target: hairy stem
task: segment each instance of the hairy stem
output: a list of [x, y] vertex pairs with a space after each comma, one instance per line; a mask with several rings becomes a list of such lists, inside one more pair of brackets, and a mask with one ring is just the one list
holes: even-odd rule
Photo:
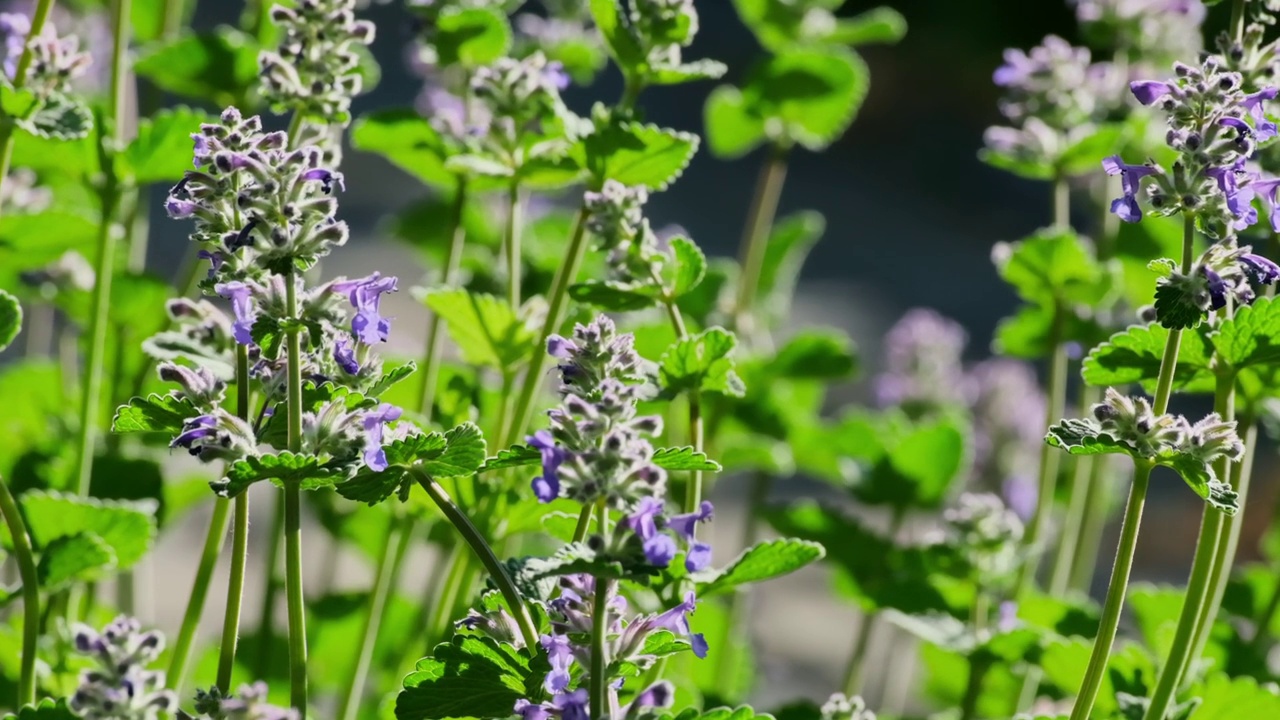
[[528, 425], [531, 419], [534, 400], [542, 383], [548, 355], [543, 351], [548, 337], [557, 331], [564, 321], [568, 302], [568, 288], [576, 278], [586, 250], [586, 219], [589, 211], [584, 207], [579, 211], [574, 228], [564, 259], [556, 273], [548, 299], [548, 307], [545, 319], [539, 334], [537, 347], [541, 350], [535, 352], [523, 379], [512, 419], [498, 447], [509, 447]]
[[519, 628], [522, 637], [529, 652], [535, 652], [538, 645], [538, 633], [525, 603], [505, 567], [481, 533], [466, 515], [457, 506], [441, 486], [427, 474], [415, 468], [412, 472], [415, 479], [454, 527], [481, 562], [508, 604]]
[[359, 711], [360, 701], [368, 675], [381, 624], [389, 598], [395, 590], [393, 581], [398, 560], [403, 558], [412, 537], [412, 519], [406, 515], [391, 520], [377, 565], [373, 594], [370, 601], [361, 636], [361, 642], [355, 668], [348, 683], [343, 689], [336, 716], [337, 720], [355, 720]]
[[580, 512], [573, 536], [572, 542], [576, 543], [584, 540], [589, 529], [593, 513], [593, 506], [589, 505], [585, 505]]
[[[591, 664], [589, 672], [589, 698], [591, 717], [596, 718], [609, 717], [608, 680], [606, 669], [609, 663], [608, 652], [608, 617], [609, 613], [608, 602], [611, 586], [610, 580], [596, 576], [593, 606], [591, 648]], [[609, 530], [609, 515], [607, 506], [601, 501], [598, 510], [598, 531], [602, 537], [607, 537]]]
[[[298, 481], [289, 481], [284, 486], [284, 536], [290, 657], [289, 662], [290, 676], [291, 704], [304, 719], [307, 711], [307, 650], [302, 575], [301, 538], [301, 493]], [[287, 386], [288, 446], [291, 452], [301, 452], [302, 427], [301, 338], [296, 327], [288, 331], [286, 337], [288, 368]], [[286, 288], [286, 316], [294, 321], [299, 317], [295, 272], [291, 269], [284, 277]]]
[[17, 563], [22, 586], [23, 610], [23, 637], [19, 681], [15, 709], [35, 702], [35, 668], [40, 630], [40, 593], [38, 576], [31, 543], [22, 517], [14, 497], [4, 480], [0, 477], [0, 513], [6, 522], [13, 544], [12, 552]]
[[[217, 674], [217, 686], [225, 692], [230, 692], [239, 632], [247, 556], [249, 509], [248, 492], [242, 492], [234, 501], [233, 537], [231, 562]], [[237, 344], [236, 351], [237, 415], [243, 420], [250, 420], [250, 384], [248, 346]]]

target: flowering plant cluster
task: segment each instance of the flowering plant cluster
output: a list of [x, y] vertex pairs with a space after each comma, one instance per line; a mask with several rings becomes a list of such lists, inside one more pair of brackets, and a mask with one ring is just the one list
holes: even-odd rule
[[[806, 255], [825, 230], [816, 211], [777, 216], [792, 156], [827, 149], [850, 128], [867, 95], [869, 69], [858, 48], [902, 39], [906, 22], [888, 7], [850, 15], [838, 0], [734, 0], [732, 6], [761, 51], [742, 71], [700, 55], [713, 5], [684, 0], [409, 0], [400, 4], [331, 0], [251, 3], [237, 26], [185, 27], [193, 2], [33, 3], [0, 11], [0, 349], [24, 345], [0, 364], [5, 440], [0, 446], [0, 544], [10, 565], [0, 597], [1, 711], [9, 718], [284, 720], [393, 717], [397, 720], [907, 720], [1153, 720], [1280, 716], [1273, 663], [1280, 589], [1272, 568], [1237, 565], [1260, 430], [1273, 431], [1278, 382], [1280, 187], [1275, 0], [1072, 0], [1083, 46], [1056, 35], [992, 61], [1002, 123], [986, 131], [981, 158], [996, 168], [1052, 184], [1051, 224], [990, 254], [1019, 303], [991, 338], [992, 357], [975, 359], [970, 330], [930, 308], [911, 309], [885, 333], [864, 405], [836, 391], [861, 365], [851, 338], [837, 329], [798, 327], [791, 308]], [[827, 691], [758, 712], [779, 658], [761, 653], [808, 613], [769, 611], [770, 633], [761, 632], [754, 587], [819, 563], [860, 616], [856, 629], [823, 622], [822, 633], [852, 638], [842, 670], [805, 672]], [[737, 260], [708, 257], [689, 233], [658, 221], [702, 141], [721, 160], [763, 151]], [[1162, 476], [1181, 479], [1204, 507], [1186, 588], [1129, 586], [1148, 492]], [[417, 251], [426, 268], [341, 275], [363, 238], [347, 195], [368, 192], [353, 151], [424, 187], [388, 227]], [[407, 38], [407, 68], [423, 87], [399, 107], [366, 110], [382, 50]], [[708, 90], [702, 134], [651, 123], [648, 111], [674, 85]], [[176, 279], [148, 266], [148, 241], [176, 234], [188, 239]], [[1117, 551], [1100, 604], [1088, 595], [1117, 508]], [[616, 101], [579, 102], [596, 77], [621, 79]], [[1221, 5], [1226, 30], [1204, 42], [1211, 4]], [[181, 620], [164, 636], [159, 602], [181, 606]], [[164, 224], [146, 222], [152, 190], [163, 191]], [[1211, 395], [1213, 408], [1173, 405], [1189, 394]]]

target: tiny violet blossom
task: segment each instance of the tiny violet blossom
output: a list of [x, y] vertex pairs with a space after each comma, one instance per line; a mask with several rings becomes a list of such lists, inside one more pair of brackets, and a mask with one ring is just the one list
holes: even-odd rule
[[90, 720], [154, 720], [167, 716], [178, 707], [177, 696], [165, 687], [165, 672], [146, 669], [156, 661], [164, 647], [164, 637], [156, 631], [143, 632], [139, 622], [127, 616], [119, 616], [99, 632], [81, 624], [74, 628], [74, 648], [77, 653], [88, 657], [96, 666], [81, 672], [78, 686], [71, 697], [69, 705], [78, 716]]
[[390, 328], [390, 319], [380, 315], [381, 295], [396, 291], [397, 277], [383, 277], [378, 271], [364, 278], [335, 282], [329, 286], [333, 292], [348, 294], [349, 300], [356, 312], [352, 319], [351, 328], [356, 338], [364, 344], [371, 345], [387, 341]]
[[195, 708], [201, 717], [206, 717], [210, 720], [299, 720], [300, 715], [296, 709], [275, 707], [267, 702], [268, 690], [266, 683], [259, 681], [254, 683], [242, 685], [234, 695], [225, 695], [216, 685], [208, 690], [196, 690]]
[[875, 379], [875, 388], [878, 404], [882, 406], [901, 405], [913, 412], [924, 413], [964, 402], [964, 384], [961, 357], [967, 342], [967, 334], [959, 324], [931, 310], [922, 308], [908, 311], [885, 335], [884, 370]]
[[289, 110], [344, 122], [348, 121], [351, 100], [362, 91], [362, 77], [359, 67], [361, 58], [354, 47], [373, 43], [376, 27], [369, 21], [355, 19], [356, 0], [300, 0], [295, 7], [272, 6], [271, 19], [282, 31], [282, 39], [276, 51], [263, 51], [259, 56], [259, 74], [263, 84], [263, 94], [278, 114]]
[[1121, 175], [1123, 197], [1112, 200], [1110, 211], [1126, 222], [1137, 222], [1141, 220], [1142, 213], [1137, 200], [1142, 178], [1162, 172], [1162, 169], [1154, 165], [1128, 165], [1118, 156], [1111, 156], [1103, 160], [1103, 169], [1109, 175]]
[[404, 411], [400, 408], [388, 403], [382, 403], [375, 409], [364, 414], [362, 421], [366, 436], [366, 442], [363, 456], [366, 466], [375, 471], [380, 472], [389, 467], [383, 444], [383, 433], [385, 424], [398, 420]]
[[256, 318], [256, 312], [254, 306], [252, 289], [243, 282], [234, 281], [227, 283], [221, 283], [215, 286], [215, 292], [220, 296], [231, 300], [235, 319], [233, 326], [235, 340], [240, 344], [247, 345], [252, 344], [252, 328]]
[[557, 473], [559, 467], [564, 461], [567, 456], [566, 450], [555, 444], [552, 434], [545, 430], [540, 430], [526, 438], [529, 446], [540, 451], [541, 455], [542, 475], [533, 480], [533, 487], [536, 497], [542, 502], [550, 502], [560, 495], [560, 484]]

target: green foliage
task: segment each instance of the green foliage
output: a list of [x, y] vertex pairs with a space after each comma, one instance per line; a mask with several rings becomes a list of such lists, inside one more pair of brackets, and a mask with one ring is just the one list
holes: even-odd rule
[[1254, 304], [1240, 307], [1233, 317], [1224, 319], [1217, 325], [1217, 332], [1210, 337], [1219, 358], [1237, 370], [1256, 365], [1275, 365], [1280, 363], [1280, 304], [1273, 298], [1260, 298]]
[[17, 298], [4, 290], [0, 290], [0, 352], [10, 345], [21, 330], [23, 315], [22, 307]]
[[176, 435], [180, 433], [186, 420], [198, 415], [199, 411], [185, 398], [180, 398], [169, 395], [152, 394], [146, 398], [135, 397], [118, 409], [112, 423], [112, 431], [118, 433], [161, 433], [169, 435]]
[[206, 114], [186, 107], [162, 109], [151, 117], [140, 120], [136, 136], [119, 156], [124, 166], [122, 174], [129, 175], [138, 186], [180, 180], [192, 165], [191, 159], [193, 155], [191, 135], [198, 132], [201, 124], [211, 120]]
[[906, 20], [896, 10], [886, 7], [878, 7], [851, 18], [837, 18], [833, 12], [842, 3], [817, 0], [802, 0], [798, 2], [783, 0], [733, 0], [739, 16], [765, 48], [777, 52], [796, 46], [808, 46], [824, 44], [858, 45], [874, 43], [896, 43], [906, 34]]
[[[1095, 347], [1083, 361], [1082, 376], [1086, 383], [1096, 386], [1120, 386], [1140, 382], [1147, 391], [1154, 389], [1168, 336], [1169, 330], [1158, 324], [1145, 325], [1135, 325], [1115, 334], [1107, 341]], [[1216, 383], [1212, 368], [1212, 352], [1202, 335], [1194, 332], [1184, 332], [1181, 337], [1178, 361], [1173, 380], [1173, 387], [1184, 392], [1212, 392]]]
[[968, 464], [968, 441], [965, 428], [956, 419], [940, 418], [909, 425], [896, 416], [880, 417], [855, 413], [843, 420], [837, 431], [837, 441], [842, 452], [860, 465], [863, 470], [851, 487], [852, 494], [863, 503], [901, 508], [937, 508], [945, 501], [953, 484]]
[[525, 361], [535, 350], [536, 334], [525, 318], [518, 317], [504, 300], [491, 295], [471, 293], [464, 290], [445, 289], [428, 292], [425, 299], [427, 306], [445, 321], [449, 335], [458, 346], [466, 362], [510, 372]]
[[798, 379], [837, 380], [851, 377], [857, 369], [858, 359], [850, 338], [841, 331], [833, 330], [802, 330], [788, 340], [768, 363], [769, 374], [779, 377]]
[[[1110, 717], [1118, 708], [1116, 697], [1117, 689], [1133, 686], [1137, 679], [1142, 678], [1150, 684], [1157, 677], [1151, 656], [1136, 644], [1121, 641], [1114, 649], [1109, 660], [1107, 672], [1103, 673], [1101, 685], [1093, 715], [1097, 717]], [[1089, 659], [1092, 642], [1081, 638], [1054, 639], [1044, 647], [1040, 662], [1047, 683], [1068, 693], [1076, 692], [1081, 685]]]
[[255, 40], [243, 32], [227, 27], [219, 27], [209, 32], [181, 34], [175, 39], [145, 47], [133, 66], [134, 72], [166, 91], [191, 99], [207, 101], [218, 107], [235, 106], [248, 111], [256, 105], [249, 99], [258, 79], [258, 46]]
[[789, 313], [791, 299], [803, 265], [810, 251], [826, 230], [825, 218], [817, 211], [801, 211], [780, 219], [773, 226], [766, 246], [765, 259], [757, 287], [757, 301], [776, 324]]
[[403, 680], [403, 690], [396, 696], [395, 715], [396, 720], [442, 720], [450, 718], [504, 718], [510, 716], [517, 699], [539, 696], [542, 681], [550, 666], [542, 652], [532, 662], [524, 653], [507, 643], [500, 643], [488, 637], [456, 635], [451, 642], [438, 645], [431, 656], [419, 660], [414, 670]]
[[[695, 452], [691, 446], [659, 448], [654, 451], [653, 464], [670, 471], [689, 471], [718, 472], [722, 469], [720, 464], [708, 458], [704, 452]], [[477, 471], [481, 473], [508, 468], [535, 465], [541, 462], [541, 455], [538, 450], [522, 445], [515, 445], [510, 448], [501, 450], [493, 457], [488, 458]]]
[[1047, 305], [1064, 304], [1094, 305], [1106, 299], [1113, 286], [1114, 277], [1086, 248], [1083, 241], [1074, 232], [1057, 228], [1044, 229], [1020, 242], [999, 244], [992, 254], [1002, 278], [1013, 287], [1022, 299], [1030, 303]]
[[124, 569], [131, 567], [148, 552], [155, 538], [157, 530], [155, 517], [156, 503], [148, 500], [136, 501], [101, 500], [48, 491], [29, 491], [21, 496], [20, 501], [32, 539], [39, 548], [47, 548], [59, 539], [88, 535], [96, 536], [114, 555], [117, 567]]
[[654, 720], [773, 720], [773, 715], [757, 712], [753, 707], [743, 705], [735, 708], [721, 707], [708, 710], [699, 710], [695, 708], [687, 708], [677, 713], [670, 712], [657, 716]]
[[444, 140], [421, 114], [410, 108], [377, 111], [363, 115], [353, 124], [350, 137], [352, 146], [356, 149], [380, 155], [399, 168], [427, 185], [449, 189], [457, 183], [456, 175], [444, 165], [451, 154]]
[[453, 428], [445, 433], [436, 432], [415, 434], [392, 442], [384, 448], [389, 467], [380, 472], [364, 467], [353, 477], [339, 484], [336, 489], [339, 494], [348, 499], [373, 505], [384, 501], [394, 493], [398, 493], [401, 501], [406, 501], [413, 482], [411, 471], [416, 469], [435, 479], [468, 476], [480, 470], [485, 461], [486, 445], [482, 434], [477, 426], [468, 422]]
[[791, 48], [754, 65], [741, 88], [719, 87], [710, 95], [704, 113], [707, 139], [713, 155], [729, 158], [741, 156], [765, 141], [784, 147], [797, 144], [818, 152], [836, 140], [852, 122], [869, 88], [869, 74], [865, 64], [856, 54], [842, 48]]
[[71, 96], [55, 92], [42, 102], [38, 102], [23, 115], [14, 119], [15, 126], [38, 138], [61, 141], [86, 139], [93, 128], [93, 117], [88, 107], [78, 99]]
[[664, 394], [669, 397], [682, 392], [711, 393], [740, 397], [745, 393], [745, 387], [735, 370], [735, 362], [730, 355], [738, 342], [732, 332], [714, 326], [698, 334], [679, 340], [664, 353], [659, 362], [660, 382]]
[[821, 544], [792, 537], [760, 542], [745, 550], [725, 567], [708, 572], [695, 578], [699, 582], [698, 597], [705, 598], [715, 594], [729, 591], [741, 585], [763, 581], [783, 576], [825, 557], [825, 550]]
[[1097, 423], [1090, 419], [1066, 419], [1050, 427], [1046, 439], [1050, 445], [1061, 448], [1074, 455], [1123, 454], [1145, 462], [1169, 467], [1176, 471], [1197, 494], [1212, 506], [1229, 515], [1233, 515], [1239, 510], [1237, 494], [1227, 484], [1217, 479], [1211, 465], [1205, 463], [1193, 455], [1173, 448], [1166, 448], [1154, 457], [1144, 458], [1136, 448], [1103, 431]]
[[573, 152], [574, 159], [591, 173], [594, 185], [598, 186], [611, 179], [629, 186], [641, 186], [654, 190], [664, 190], [682, 174], [696, 152], [700, 141], [697, 135], [629, 121], [609, 121], [582, 139]]
[[75, 720], [79, 717], [68, 708], [66, 699], [60, 699], [44, 698], [35, 705], [27, 705], [19, 709], [16, 714], [10, 713], [5, 715], [4, 720]]
[[695, 289], [703, 280], [706, 274], [707, 260], [701, 249], [691, 240], [680, 235], [669, 240], [672, 255], [671, 262], [663, 269], [666, 288], [670, 297], [677, 299], [686, 295]]
[[1255, 679], [1246, 677], [1232, 678], [1223, 673], [1214, 673], [1203, 684], [1194, 690], [1203, 702], [1193, 715], [1194, 720], [1232, 720], [1236, 718], [1263, 718], [1280, 716], [1280, 695], [1265, 687], [1260, 686]]
[[93, 533], [80, 533], [73, 535], [57, 537], [41, 550], [37, 569], [40, 586], [48, 594], [67, 587], [71, 582], [95, 579], [101, 575], [101, 571], [114, 569], [116, 558], [114, 551], [101, 537]]
[[437, 55], [436, 62], [443, 66], [458, 66], [473, 68], [493, 63], [509, 51], [512, 41], [511, 29], [505, 14], [495, 8], [464, 8], [448, 7], [439, 14], [432, 29], [432, 44]]
[[268, 480], [280, 487], [295, 483], [303, 490], [313, 490], [332, 486], [347, 475], [345, 467], [314, 455], [283, 450], [278, 453], [247, 457], [232, 464], [227, 470], [225, 478], [210, 484], [216, 494], [225, 497], [235, 497], [257, 481]]

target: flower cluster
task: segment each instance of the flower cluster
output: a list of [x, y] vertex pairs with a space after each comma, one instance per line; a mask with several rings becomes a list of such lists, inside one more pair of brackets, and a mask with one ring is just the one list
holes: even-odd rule
[[211, 687], [208, 691], [197, 690], [195, 704], [197, 713], [212, 720], [297, 720], [300, 716], [297, 710], [280, 708], [267, 703], [268, 688], [266, 684], [260, 681], [255, 683], [242, 685], [235, 695], [226, 695], [217, 687]]
[[673, 68], [679, 67], [682, 62], [682, 48], [689, 46], [698, 30], [698, 18], [694, 0], [636, 0], [630, 4], [632, 25], [644, 49], [648, 65], [654, 69]]
[[132, 618], [120, 616], [105, 626], [100, 633], [86, 626], [77, 625], [74, 631], [74, 645], [76, 652], [89, 657], [97, 664], [95, 668], [82, 671], [78, 687], [70, 699], [70, 708], [81, 717], [91, 720], [152, 720], [169, 715], [178, 705], [176, 695], [165, 688], [165, 672], [146, 669], [159, 657], [164, 645], [163, 635], [155, 631], [142, 632], [140, 623]]
[[608, 179], [598, 191], [587, 191], [584, 195], [584, 206], [588, 213], [586, 221], [588, 230], [595, 236], [601, 249], [607, 252], [606, 258], [612, 279], [623, 282], [641, 281], [650, 281], [654, 272], [663, 262], [665, 257], [659, 245], [659, 241], [643, 214], [643, 207], [648, 199], [648, 191], [642, 186], [629, 187]]
[[1276, 87], [1245, 93], [1239, 73], [1226, 70], [1218, 56], [1208, 56], [1199, 68], [1175, 63], [1175, 79], [1168, 81], [1134, 81], [1129, 88], [1142, 105], [1158, 105], [1168, 114], [1166, 142], [1180, 156], [1169, 172], [1153, 162], [1130, 166], [1117, 156], [1107, 158], [1102, 165], [1107, 174], [1121, 176], [1123, 195], [1112, 202], [1111, 211], [1126, 222], [1138, 222], [1143, 214], [1137, 197], [1145, 181], [1149, 206], [1161, 215], [1184, 213], [1195, 216], [1206, 231], [1219, 237], [1248, 227], [1258, 220], [1251, 201], [1258, 195], [1274, 197], [1274, 185], [1263, 185], [1263, 179], [1245, 165], [1259, 143], [1276, 135], [1276, 125], [1265, 116], [1266, 103], [1276, 98]]
[[1123, 396], [1113, 388], [1107, 388], [1103, 402], [1091, 408], [1102, 430], [1143, 457], [1152, 458], [1171, 452], [1184, 453], [1206, 464], [1222, 457], [1235, 461], [1243, 456], [1245, 447], [1237, 435], [1235, 421], [1223, 421], [1217, 413], [1212, 413], [1192, 425], [1184, 416], [1167, 413], [1157, 416], [1146, 398]]
[[858, 696], [848, 697], [843, 694], [838, 693], [832, 695], [820, 708], [821, 720], [876, 720], [875, 713], [868, 709], [864, 700]]
[[968, 373], [969, 397], [974, 433], [974, 467], [976, 476], [989, 486], [1003, 487], [1007, 499], [1020, 517], [1027, 517], [1026, 494], [1021, 491], [1031, 479], [1022, 475], [1026, 468], [1035, 468], [1037, 453], [1043, 441], [1042, 427], [1046, 411], [1046, 400], [1031, 366], [1024, 362], [1005, 358], [996, 358], [978, 363]]
[[1073, 46], [1058, 36], [1047, 36], [1041, 45], [1027, 52], [1017, 49], [1005, 50], [1004, 63], [994, 72], [993, 81], [1007, 93], [1000, 101], [1000, 109], [1011, 125], [990, 127], [984, 135], [985, 145], [992, 151], [1019, 161], [1043, 163], [1054, 166], [1067, 149], [1096, 131], [1098, 125], [1118, 103], [1123, 81], [1111, 63], [1092, 63], [1089, 49]]
[[[296, 265], [308, 266], [348, 240], [347, 224], [335, 219], [336, 201], [332, 196], [333, 187], [343, 188], [343, 176], [322, 166], [323, 151], [314, 145], [289, 150], [289, 138], [282, 132], [262, 133], [258, 117], [243, 118], [236, 108], [227, 108], [218, 123], [202, 124], [200, 132], [193, 135], [196, 168], [171, 190], [165, 207], [172, 218], [194, 218], [197, 226], [192, 238], [203, 243], [212, 267], [211, 278], [239, 280], [262, 273], [262, 268], [282, 272]], [[246, 247], [251, 252], [237, 252]]]
[[272, 20], [283, 29], [283, 37], [276, 52], [264, 51], [258, 56], [264, 96], [279, 113], [291, 110], [311, 116], [342, 122], [348, 118], [351, 99], [361, 92], [360, 56], [353, 46], [372, 44], [375, 33], [374, 23], [355, 19], [356, 0], [299, 0], [296, 7], [274, 6], [271, 11]]
[[[80, 51], [80, 40], [74, 35], [59, 37], [51, 24], [46, 23], [42, 33], [30, 41], [30, 64], [28, 68], [24, 87], [30, 90], [39, 98], [47, 100], [51, 95], [69, 92], [71, 81], [85, 74], [92, 62], [90, 53]], [[3, 39], [3, 67], [5, 78], [15, 80], [21, 56], [27, 46], [27, 37], [31, 30], [31, 20], [25, 15], [14, 13], [2, 13], [0, 17], [0, 35]]]
[[[1280, 265], [1260, 255], [1253, 253], [1250, 246], [1238, 246], [1233, 238], [1226, 241], [1212, 245], [1204, 252], [1187, 273], [1183, 273], [1169, 262], [1165, 264], [1166, 275], [1157, 281], [1155, 310], [1158, 318], [1168, 327], [1183, 327], [1195, 324], [1203, 313], [1224, 308], [1230, 300], [1238, 304], [1251, 304], [1256, 298], [1260, 286], [1273, 285], [1280, 277]], [[1183, 316], [1189, 317], [1192, 321], [1182, 321]]]
[[1200, 0], [1074, 0], [1076, 15], [1086, 36], [1099, 45], [1115, 49], [1117, 53], [1131, 63], [1159, 63], [1198, 50], [1202, 45], [1201, 27], [1206, 15], [1206, 8]]
[[521, 59], [505, 57], [476, 70], [470, 80], [470, 89], [491, 120], [487, 129], [491, 140], [507, 151], [513, 150], [517, 141], [530, 128], [564, 111], [559, 92], [569, 86], [570, 80], [560, 63], [548, 60], [542, 53], [536, 52]]
[[1271, 83], [1280, 69], [1280, 55], [1276, 54], [1280, 46], [1280, 41], [1273, 39], [1268, 43], [1269, 26], [1275, 25], [1280, 11], [1280, 6], [1273, 2], [1250, 2], [1247, 9], [1253, 13], [1253, 20], [1243, 30], [1242, 37], [1238, 41], [1228, 33], [1221, 33], [1215, 42], [1219, 54], [1228, 68], [1240, 74], [1245, 88], [1258, 88]]
[[1025, 557], [1018, 546], [1024, 534], [1023, 524], [1016, 514], [996, 495], [988, 493], [964, 493], [958, 498], [956, 506], [947, 509], [943, 515], [944, 522], [977, 575], [992, 587], [1011, 578]]
[[875, 379], [876, 402], [882, 407], [900, 405], [909, 412], [923, 414], [929, 411], [963, 403], [965, 385], [961, 359], [968, 337], [960, 325], [929, 309], [913, 309], [905, 314], [884, 337], [884, 369]]

